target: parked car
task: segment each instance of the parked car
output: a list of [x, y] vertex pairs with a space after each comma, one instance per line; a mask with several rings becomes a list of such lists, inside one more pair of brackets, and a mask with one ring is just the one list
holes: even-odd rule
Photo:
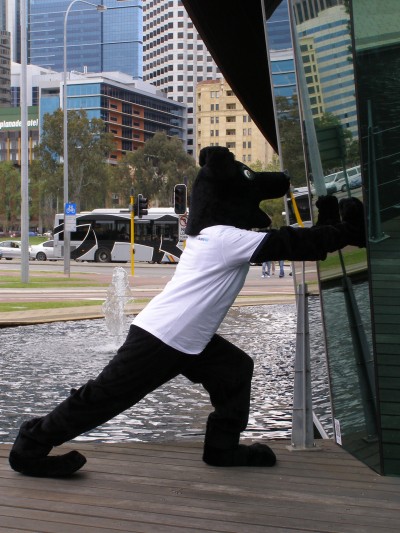
[[[324, 177], [325, 184], [326, 186], [327, 194], [333, 194], [340, 191], [343, 192], [347, 190], [346, 180], [345, 178], [344, 171], [339, 171], [328, 175]], [[361, 170], [360, 166], [356, 166], [348, 169], [346, 169], [347, 177], [350, 189], [356, 188], [361, 186]]]
[[54, 257], [54, 240], [49, 240], [36, 245], [32, 245], [30, 248], [30, 259], [42, 261], [50, 260], [54, 260], [58, 259]]
[[339, 171], [328, 175], [324, 177], [325, 184], [326, 186], [327, 194], [332, 194], [342, 190], [342, 187], [345, 187], [346, 184], [343, 171]]
[[358, 189], [359, 186], [360, 188], [362, 184], [361, 175], [361, 168], [359, 167], [355, 167], [356, 171], [358, 168], [358, 171], [350, 173], [350, 170], [348, 173], [349, 181], [349, 185], [350, 189]]
[[21, 254], [22, 246], [20, 241], [9, 240], [0, 242], [0, 250], [2, 254], [2, 258], [4, 258], [10, 260], [14, 258], [20, 258]]

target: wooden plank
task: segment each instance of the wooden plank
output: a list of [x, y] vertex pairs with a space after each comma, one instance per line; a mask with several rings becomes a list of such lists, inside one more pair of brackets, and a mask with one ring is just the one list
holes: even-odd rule
[[291, 532], [354, 533], [397, 532], [400, 515], [398, 503], [400, 495], [400, 479], [381, 477], [330, 441], [320, 442], [321, 451], [289, 451], [287, 441], [274, 441], [269, 444], [277, 451], [279, 462], [274, 468], [212, 468], [201, 461], [202, 443], [166, 444], [144, 443], [100, 444], [75, 443], [62, 448], [76, 447], [88, 456], [88, 462], [82, 472], [70, 479], [58, 480], [23, 477], [11, 471], [7, 463], [9, 445], [0, 445], [0, 532], [13, 530], [45, 533], [121, 531], [152, 533], [188, 532], [287, 533]]

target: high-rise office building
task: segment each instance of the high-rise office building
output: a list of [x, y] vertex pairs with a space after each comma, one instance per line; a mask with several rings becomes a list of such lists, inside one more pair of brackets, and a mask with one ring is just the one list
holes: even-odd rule
[[290, 27], [288, 0], [283, 0], [271, 17], [266, 23], [271, 72], [274, 94], [276, 96], [290, 98], [297, 92], [296, 75], [295, 71], [294, 56]]
[[[107, 6], [107, 11], [100, 12], [87, 3], [79, 2], [72, 6], [67, 19], [67, 67], [69, 71], [92, 72], [119, 71], [138, 79], [142, 79], [142, 0], [98, 0], [96, 4]], [[28, 0], [28, 63], [58, 71], [63, 71], [64, 67], [63, 57], [64, 53], [64, 16], [72, 0]], [[11, 2], [17, 8], [14, 0]]]
[[271, 162], [274, 152], [272, 148], [252, 120], [224, 78], [217, 80], [208, 80], [197, 83], [196, 96], [197, 146], [197, 157], [204, 146], [226, 146], [235, 154], [236, 160], [242, 161], [248, 165], [258, 162], [264, 167]]
[[166, 93], [168, 97], [188, 105], [188, 117], [187, 152], [195, 156], [196, 146], [196, 120], [195, 97], [196, 83], [205, 80], [212, 80], [222, 77], [216, 65], [195, 28], [180, 0], [143, 0], [143, 79], [155, 85]]
[[351, 54], [352, 41], [348, 23], [348, 15], [346, 5], [338, 4], [319, 11], [318, 16], [297, 24], [298, 36], [306, 77], [307, 84], [313, 116], [317, 117], [324, 113], [331, 114], [338, 118], [343, 127], [351, 132], [354, 138], [358, 138], [358, 129], [356, 107], [354, 99], [354, 66], [350, 60]]
[[3, 0], [0, 2], [1, 8], [1, 18], [2, 30], [7, 30], [10, 35], [10, 53], [11, 61], [18, 62], [21, 60], [20, 55], [21, 42], [20, 35], [20, 0]]
[[10, 84], [11, 86], [11, 63], [10, 40], [10, 34], [7, 30], [7, 11], [5, 1], [0, 2], [0, 107], [7, 107], [10, 105], [11, 95]]

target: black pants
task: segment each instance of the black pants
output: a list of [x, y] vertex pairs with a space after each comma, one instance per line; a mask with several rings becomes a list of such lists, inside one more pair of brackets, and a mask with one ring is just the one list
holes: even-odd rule
[[251, 382], [253, 370], [253, 360], [244, 352], [218, 335], [214, 336], [201, 354], [197, 355], [184, 354], [170, 347], [139, 327], [132, 325], [125, 342], [114, 357], [95, 380], [91, 380], [61, 403], [51, 412], [24, 432], [26, 437], [46, 445], [57, 446], [77, 436], [102, 424], [138, 402], [149, 393], [181, 373], [194, 383], [201, 383], [209, 393], [214, 412], [209, 415], [204, 445], [222, 449], [234, 448], [238, 443], [240, 434], [246, 427], [248, 420]]

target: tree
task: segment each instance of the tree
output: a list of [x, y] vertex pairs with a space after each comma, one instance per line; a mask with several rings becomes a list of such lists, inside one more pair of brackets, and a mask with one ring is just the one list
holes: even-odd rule
[[20, 171], [14, 166], [12, 162], [0, 162], [0, 226], [4, 232], [8, 232], [12, 229], [17, 229], [20, 225], [21, 194], [21, 180]]
[[[86, 111], [82, 110], [70, 110], [68, 114], [68, 170], [69, 200], [76, 202], [78, 210], [89, 209], [105, 205], [106, 197], [108, 189], [109, 167], [106, 160], [114, 146], [114, 139], [113, 135], [105, 131], [104, 122], [100, 119], [88, 119]], [[32, 168], [32, 176], [35, 181], [35, 186], [41, 195], [38, 201], [43, 202], [43, 195], [48, 198], [49, 194], [54, 199], [58, 199], [63, 190], [63, 164], [61, 160], [63, 156], [63, 111], [59, 109], [52, 114], [44, 115], [43, 125], [40, 144], [35, 149], [36, 161]]]
[[135, 194], [140, 193], [147, 197], [152, 206], [160, 206], [167, 207], [173, 205], [173, 193], [174, 185], [181, 183], [187, 183], [189, 190], [197, 172], [196, 163], [192, 157], [186, 153], [180, 139], [173, 137], [169, 138], [165, 133], [156, 133], [153, 138], [149, 139], [143, 147], [134, 152], [128, 152], [114, 172], [112, 183], [112, 191], [124, 197], [129, 196], [129, 191], [133, 186]]
[[316, 132], [322, 129], [332, 127], [340, 128], [343, 135], [344, 143], [344, 158], [339, 157], [325, 161], [322, 161], [323, 167], [326, 174], [338, 168], [342, 168], [344, 162], [348, 168], [359, 164], [359, 146], [358, 141], [354, 141], [351, 130], [343, 127], [339, 118], [335, 115], [331, 113], [325, 113], [314, 121]]
[[281, 156], [284, 168], [287, 169], [291, 178], [291, 184], [295, 187], [304, 186], [306, 183], [304, 151], [302, 140], [302, 136], [297, 97], [295, 95], [290, 99], [283, 97], [277, 97], [276, 100], [278, 120], [279, 135], [281, 140]]

